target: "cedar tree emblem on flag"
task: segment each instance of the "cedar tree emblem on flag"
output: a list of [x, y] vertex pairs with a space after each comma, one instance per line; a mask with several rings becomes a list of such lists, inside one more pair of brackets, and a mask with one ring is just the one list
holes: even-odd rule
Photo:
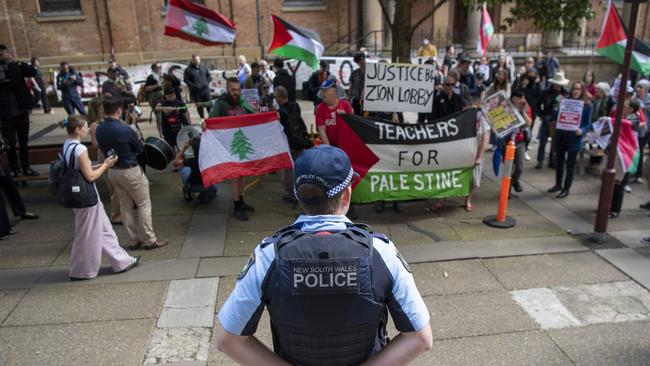
[[230, 147], [231, 155], [237, 155], [241, 161], [248, 159], [248, 155], [254, 152], [254, 151], [247, 136], [244, 133], [241, 128], [234, 134]]
[[323, 53], [324, 49], [319, 36], [315, 31], [292, 24], [272, 14], [274, 29], [274, 34], [272, 42], [267, 52], [281, 56], [298, 60], [303, 61], [315, 70], [318, 68], [318, 63]]
[[198, 38], [203, 38], [206, 33], [208, 33], [208, 27], [207, 22], [203, 19], [201, 18], [194, 23], [193, 28], [193, 29]]
[[199, 43], [206, 46], [228, 44], [234, 41], [236, 34], [236, 24], [218, 12], [185, 0], [169, 0], [165, 20], [165, 35], [184, 39], [190, 41]]

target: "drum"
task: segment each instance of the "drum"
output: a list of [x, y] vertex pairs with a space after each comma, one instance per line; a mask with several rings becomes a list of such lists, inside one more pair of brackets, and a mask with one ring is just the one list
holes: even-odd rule
[[144, 150], [146, 163], [153, 168], [159, 170], [164, 170], [167, 166], [174, 158], [174, 152], [172, 147], [165, 141], [157, 137], [151, 136], [146, 139]]
[[[200, 136], [201, 132], [202, 132], [200, 127], [195, 125], [188, 125], [181, 128], [177, 135], [176, 145], [180, 151], [187, 140], [196, 137]], [[191, 145], [185, 153], [185, 158], [190, 158], [194, 156], [194, 154]]]

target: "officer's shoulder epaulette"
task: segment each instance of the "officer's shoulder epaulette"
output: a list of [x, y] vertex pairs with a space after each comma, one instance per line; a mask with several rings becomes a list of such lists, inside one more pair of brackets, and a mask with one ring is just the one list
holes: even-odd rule
[[387, 244], [391, 243], [390, 242], [390, 240], [385, 234], [381, 233], [372, 233], [373, 238], [375, 238], [379, 239]]
[[272, 235], [273, 236], [268, 236], [263, 239], [259, 245], [260, 245], [260, 248], [264, 248], [270, 244], [272, 244], [274, 240], [273, 239], [274, 236]]
[[373, 233], [372, 227], [367, 224], [361, 223], [354, 223], [352, 224], [348, 224], [348, 227], [357, 228], [361, 229], [367, 232], [372, 235]]
[[286, 227], [285, 227], [278, 230], [273, 234], [263, 239], [263, 240], [260, 244], [260, 248], [264, 248], [270, 244], [274, 243], [276, 241], [282, 236], [288, 232], [297, 229], [295, 226], [291, 225]]

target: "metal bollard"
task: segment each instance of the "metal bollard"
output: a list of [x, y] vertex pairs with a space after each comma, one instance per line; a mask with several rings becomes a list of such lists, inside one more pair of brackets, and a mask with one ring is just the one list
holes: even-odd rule
[[501, 182], [501, 187], [500, 191], [498, 212], [497, 215], [490, 215], [485, 217], [483, 221], [486, 225], [498, 228], [509, 228], [516, 225], [516, 220], [513, 218], [506, 215], [511, 182], [511, 176], [515, 152], [515, 144], [512, 140], [506, 145], [505, 162], [502, 167]]

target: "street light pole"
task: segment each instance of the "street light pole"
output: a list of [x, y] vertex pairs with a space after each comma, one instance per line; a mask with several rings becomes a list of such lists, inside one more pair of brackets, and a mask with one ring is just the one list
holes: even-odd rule
[[593, 238], [599, 242], [604, 241], [607, 229], [608, 217], [611, 208], [615, 176], [616, 172], [615, 167], [615, 159], [617, 159], [617, 150], [624, 103], [627, 90], [632, 53], [634, 47], [635, 31], [639, 6], [639, 2], [645, 2], [645, 0], [626, 0], [624, 1], [632, 3], [628, 28], [627, 40], [624, 57], [623, 69], [621, 77], [614, 125], [614, 130], [611, 138], [607, 156], [607, 163], [606, 168], [602, 174], [602, 181], [599, 199], [599, 203], [594, 228], [595, 234]]

